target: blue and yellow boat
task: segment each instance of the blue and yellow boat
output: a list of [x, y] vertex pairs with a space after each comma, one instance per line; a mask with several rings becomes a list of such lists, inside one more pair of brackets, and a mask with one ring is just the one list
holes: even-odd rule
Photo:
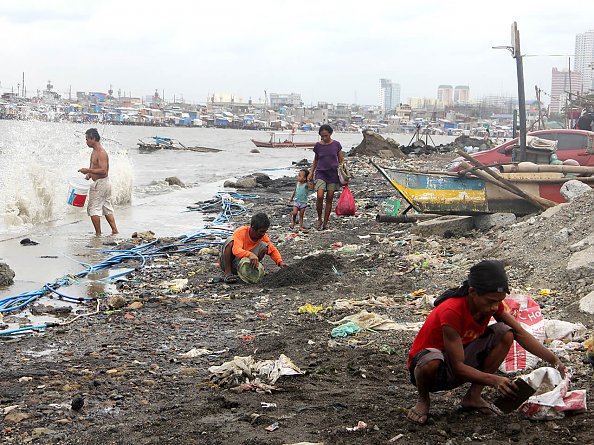
[[[401, 169], [384, 168], [372, 163], [378, 170], [398, 191], [404, 200], [408, 202], [413, 209], [420, 213], [428, 213], [454, 215], [471, 215], [503, 212], [519, 215], [526, 215], [541, 210], [533, 204], [480, 178], [472, 177], [460, 177], [446, 173], [428, 173], [411, 170]], [[535, 187], [535, 190], [525, 190], [539, 196], [537, 184], [527, 184], [528, 189]]]

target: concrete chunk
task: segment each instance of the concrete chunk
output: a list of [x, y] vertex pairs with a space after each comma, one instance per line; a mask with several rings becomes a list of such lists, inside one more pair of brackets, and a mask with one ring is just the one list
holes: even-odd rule
[[482, 230], [488, 230], [494, 227], [502, 227], [511, 225], [515, 223], [517, 218], [515, 214], [511, 213], [493, 213], [495, 214], [478, 215], [474, 216], [474, 224], [477, 229]]
[[590, 314], [594, 314], [594, 291], [592, 291], [584, 297], [580, 299], [579, 304], [579, 309], [583, 312], [589, 313]]
[[474, 221], [472, 216], [463, 216], [447, 215], [427, 221], [423, 221], [412, 227], [411, 231], [416, 234], [424, 236], [432, 236], [430, 235], [441, 236], [462, 235], [470, 231], [474, 228]]
[[569, 259], [567, 266], [567, 271], [571, 279], [575, 280], [585, 278], [594, 278], [594, 246], [589, 247], [589, 248], [573, 253]]
[[566, 205], [567, 207], [567, 203], [562, 203], [555, 206], [551, 207], [547, 209], [543, 212], [540, 215], [541, 218], [547, 219], [553, 216], [561, 211]]

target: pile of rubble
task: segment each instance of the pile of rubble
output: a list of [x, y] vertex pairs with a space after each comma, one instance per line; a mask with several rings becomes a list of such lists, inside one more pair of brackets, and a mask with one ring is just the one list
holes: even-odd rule
[[492, 148], [493, 144], [491, 140], [478, 139], [465, 136], [457, 137], [452, 143], [433, 146], [424, 141], [421, 134], [413, 143], [414, 135], [409, 146], [404, 146], [398, 143], [391, 138], [385, 138], [379, 134], [369, 130], [363, 130], [363, 141], [349, 152], [349, 156], [375, 156], [386, 159], [393, 158], [403, 158], [410, 156], [432, 155], [438, 153], [447, 153], [467, 147], [473, 147], [479, 150], [486, 150]]

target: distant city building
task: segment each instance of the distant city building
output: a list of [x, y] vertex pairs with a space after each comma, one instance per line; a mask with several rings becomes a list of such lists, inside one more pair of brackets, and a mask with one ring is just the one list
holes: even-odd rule
[[582, 90], [582, 77], [581, 73], [574, 71], [570, 74], [569, 70], [552, 68], [551, 92], [550, 97], [550, 113], [559, 113], [569, 98], [569, 92], [576, 94], [579, 94]]
[[434, 109], [437, 105], [437, 101], [435, 98], [419, 97], [408, 97], [408, 103], [412, 109], [416, 109], [429, 108]]
[[470, 97], [469, 86], [461, 85], [459, 85], [454, 88], [454, 104], [467, 104], [469, 101]]
[[379, 104], [380, 108], [384, 113], [388, 113], [395, 110], [399, 106], [400, 102], [400, 84], [394, 83], [389, 79], [379, 79]]
[[574, 66], [574, 70], [581, 73], [582, 80], [583, 92], [587, 92], [594, 89], [594, 30], [590, 30], [581, 34], [577, 34], [576, 39]]
[[303, 103], [300, 94], [295, 93], [285, 94], [274, 93], [270, 93], [270, 104], [271, 108], [276, 109], [282, 107], [302, 107]]
[[453, 104], [453, 87], [450, 85], [439, 85], [437, 92], [437, 100], [442, 103], [446, 107], [451, 107]]

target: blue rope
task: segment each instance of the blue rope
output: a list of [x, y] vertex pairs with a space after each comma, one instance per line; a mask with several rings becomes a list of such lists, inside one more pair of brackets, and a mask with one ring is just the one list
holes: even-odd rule
[[[0, 299], [0, 314], [21, 309], [48, 293], [53, 293], [66, 300], [78, 303], [96, 299], [87, 297], [72, 297], [58, 291], [57, 288], [70, 285], [75, 282], [77, 278], [83, 278], [95, 271], [106, 269], [128, 260], [140, 260], [140, 268], [145, 267], [148, 259], [165, 256], [169, 250], [175, 249], [173, 253], [182, 253], [204, 248], [223, 245], [225, 240], [207, 240], [197, 241], [210, 236], [226, 238], [233, 234], [231, 229], [203, 227], [190, 234], [181, 236], [178, 243], [154, 247], [158, 240], [128, 249], [101, 250], [100, 252], [113, 253], [111, 257], [95, 265], [89, 264], [75, 260], [65, 255], [68, 258], [86, 267], [84, 270], [72, 276], [64, 276], [55, 280], [54, 283], [47, 283], [40, 289]], [[248, 208], [235, 200], [256, 199], [257, 195], [242, 194], [235, 192], [227, 193], [219, 191], [216, 195], [217, 202], [209, 203], [208, 206], [221, 205], [221, 211], [212, 224], [216, 226], [228, 223], [231, 219], [244, 214], [248, 212]], [[28, 331], [41, 330], [58, 325], [57, 323], [47, 323], [43, 325], [30, 326], [14, 329], [0, 331], [0, 335], [7, 335], [20, 334]], [[137, 269], [128, 269], [103, 279], [102, 282], [111, 282], [115, 279], [132, 272]]]

